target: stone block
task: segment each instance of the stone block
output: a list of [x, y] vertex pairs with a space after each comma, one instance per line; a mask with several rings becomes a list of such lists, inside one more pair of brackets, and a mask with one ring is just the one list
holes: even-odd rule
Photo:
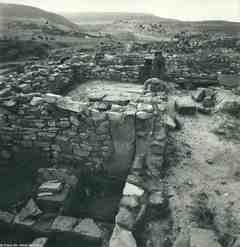
[[61, 97], [62, 99], [62, 96], [50, 93], [46, 93], [48, 94], [45, 94], [43, 98], [45, 102], [50, 103], [56, 103], [58, 99], [59, 100]]
[[49, 192], [56, 193], [60, 192], [63, 188], [63, 184], [61, 182], [54, 180], [56, 181], [48, 181], [44, 183], [40, 186], [38, 190], [40, 191], [38, 192]]
[[150, 113], [143, 111], [139, 111], [139, 113], [138, 111], [136, 115], [138, 119], [143, 120], [147, 120], [153, 118], [153, 114], [151, 113]]
[[69, 97], [62, 97], [58, 99], [56, 103], [57, 107], [59, 107], [61, 109], [78, 113], [82, 113], [82, 112], [86, 111], [88, 106], [87, 103], [80, 102], [76, 101], [74, 101]]
[[126, 183], [123, 191], [123, 195], [128, 196], [130, 196], [135, 195], [139, 197], [143, 196], [144, 192], [145, 191], [141, 188], [135, 185], [128, 183]]
[[140, 111], [144, 111], [150, 113], [152, 113], [154, 110], [152, 104], [139, 103], [137, 106], [137, 110]]
[[107, 117], [106, 113], [102, 112], [92, 109], [91, 112], [92, 119], [95, 121], [104, 121], [108, 118]]
[[72, 232], [74, 228], [77, 224], [78, 223], [78, 219], [76, 218], [65, 216], [58, 216], [54, 221], [51, 227], [51, 229], [55, 231], [66, 232]]
[[74, 228], [74, 232], [83, 236], [86, 237], [86, 238], [94, 241], [95, 240], [101, 240], [102, 238], [102, 232], [100, 228], [97, 225], [92, 219], [82, 219], [79, 224]]
[[192, 98], [189, 96], [185, 96], [187, 97], [182, 97], [177, 99], [175, 102], [175, 107], [178, 113], [183, 114], [192, 115], [196, 113], [196, 105]]

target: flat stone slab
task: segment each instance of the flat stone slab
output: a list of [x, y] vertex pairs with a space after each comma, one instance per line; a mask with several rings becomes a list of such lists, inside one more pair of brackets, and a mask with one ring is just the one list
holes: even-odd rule
[[56, 193], [60, 192], [63, 188], [63, 184], [61, 182], [55, 181], [48, 181], [44, 183], [39, 187], [39, 192], [49, 192]]
[[78, 222], [78, 219], [76, 218], [64, 216], [58, 216], [54, 221], [51, 227], [52, 230], [66, 232], [73, 231], [73, 229]]
[[74, 232], [86, 237], [92, 240], [101, 240], [102, 238], [102, 233], [100, 229], [92, 219], [85, 219], [81, 221], [80, 222], [74, 229]]
[[87, 109], [87, 103], [80, 102], [71, 100], [71, 98], [67, 97], [61, 97], [63, 98], [59, 98], [56, 103], [57, 107], [61, 108], [61, 109], [70, 111], [78, 113], [81, 113]]
[[71, 190], [69, 186], [65, 185], [64, 189], [61, 192], [53, 194], [54, 193], [48, 192], [44, 192], [38, 193], [37, 201], [43, 210], [47, 212], [50, 211], [50, 212], [54, 212], [60, 209], [64, 204], [70, 197]]
[[68, 169], [60, 168], [59, 169], [53, 168], [40, 168], [38, 171], [38, 176], [39, 180], [43, 182], [47, 181], [52, 180], [64, 181], [65, 183], [70, 185], [73, 187], [75, 187], [78, 182], [78, 181], [77, 177], [70, 172], [69, 171]]
[[141, 188], [135, 185], [128, 183], [126, 183], [123, 191], [123, 195], [126, 196], [130, 196], [135, 195], [139, 197], [140, 197], [144, 194], [144, 190]]

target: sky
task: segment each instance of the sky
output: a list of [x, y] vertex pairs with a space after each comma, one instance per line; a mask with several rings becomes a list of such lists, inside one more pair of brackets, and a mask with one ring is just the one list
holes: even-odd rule
[[114, 11], [123, 12], [143, 12], [150, 13], [167, 18], [174, 18], [182, 20], [221, 20], [240, 21], [240, 0], [0, 0], [0, 2], [9, 3], [23, 4], [38, 7], [42, 9], [59, 13], [60, 12], [116, 12]]

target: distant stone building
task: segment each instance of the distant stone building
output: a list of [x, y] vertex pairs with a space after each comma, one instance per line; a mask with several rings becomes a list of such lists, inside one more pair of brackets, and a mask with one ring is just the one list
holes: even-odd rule
[[154, 58], [145, 58], [144, 64], [141, 75], [142, 80], [145, 81], [148, 79], [153, 78], [158, 78], [163, 80], [165, 79], [166, 71], [165, 63], [165, 59], [163, 56], [161, 51], [157, 51], [159, 52], [155, 52], [155, 54]]

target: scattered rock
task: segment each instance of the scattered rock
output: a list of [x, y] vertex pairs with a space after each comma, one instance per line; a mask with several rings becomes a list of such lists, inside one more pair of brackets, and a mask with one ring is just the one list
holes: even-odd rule
[[101, 240], [102, 236], [102, 233], [100, 229], [92, 219], [85, 219], [81, 221], [80, 222], [74, 229], [74, 232], [77, 233], [78, 233], [92, 240]]

